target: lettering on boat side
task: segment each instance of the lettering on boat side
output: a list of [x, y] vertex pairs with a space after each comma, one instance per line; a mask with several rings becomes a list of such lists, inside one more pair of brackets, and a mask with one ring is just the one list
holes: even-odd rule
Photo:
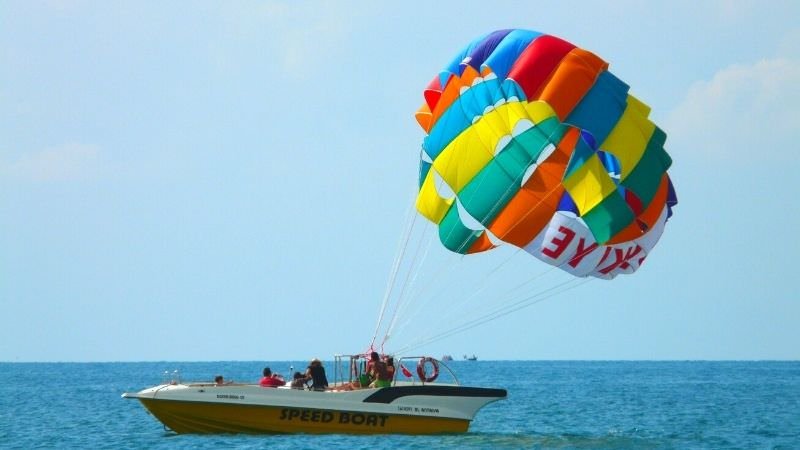
[[420, 407], [402, 406], [397, 406], [398, 411], [406, 412], [435, 414], [439, 414], [439, 408]]
[[337, 412], [309, 409], [305, 409], [283, 408], [279, 420], [290, 421], [299, 421], [308, 422], [349, 424], [376, 427], [385, 427], [388, 416], [386, 415], [364, 413], [348, 412]]
[[243, 400], [246, 397], [243, 395], [236, 395], [222, 394], [218, 394], [217, 393], [216, 398], [221, 399]]

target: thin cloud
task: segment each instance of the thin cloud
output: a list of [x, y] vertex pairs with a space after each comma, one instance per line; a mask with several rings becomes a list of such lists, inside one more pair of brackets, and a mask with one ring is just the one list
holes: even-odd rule
[[733, 65], [720, 71], [709, 81], [700, 81], [691, 86], [684, 100], [668, 115], [665, 125], [673, 141], [692, 148], [690, 152], [721, 159], [751, 157], [753, 151], [780, 159], [795, 155], [795, 149], [787, 146], [796, 134], [796, 128], [800, 120], [800, 88], [800, 61], [785, 58], [763, 60], [749, 65]]
[[759, 3], [755, 0], [718, 0], [711, 11], [715, 12], [718, 18], [724, 21], [735, 23], [752, 17], [753, 10], [759, 7]]
[[26, 153], [13, 161], [0, 161], [0, 172], [10, 179], [33, 181], [66, 181], [86, 179], [100, 175], [103, 164], [99, 147], [91, 145], [71, 143], [60, 146], [48, 148], [37, 152]]
[[[265, 3], [257, 8], [243, 9], [237, 4], [229, 4], [221, 9], [221, 19], [228, 41], [213, 48], [218, 51], [230, 52], [245, 49], [251, 52], [261, 45], [263, 50], [267, 50], [269, 54], [251, 53], [249, 58], [270, 58], [282, 72], [302, 77], [303, 71], [324, 66], [324, 62], [336, 58], [338, 53], [342, 51], [339, 44], [349, 36], [353, 21], [358, 20], [348, 8], [335, 2], [315, 2], [301, 3], [276, 1]], [[230, 63], [229, 58], [215, 52], [215, 58], [224, 63]]]

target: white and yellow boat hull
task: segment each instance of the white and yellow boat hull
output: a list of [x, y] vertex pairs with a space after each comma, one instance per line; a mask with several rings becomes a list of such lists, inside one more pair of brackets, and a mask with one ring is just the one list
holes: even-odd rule
[[122, 397], [139, 399], [148, 410], [168, 428], [178, 433], [282, 433], [415, 434], [452, 433], [465, 432], [479, 409], [489, 403], [506, 397], [506, 390], [435, 384], [419, 385], [399, 383], [393, 387], [344, 391], [312, 391], [283, 388], [265, 388], [255, 385], [166, 384], [146, 389], [136, 393], [125, 393]]

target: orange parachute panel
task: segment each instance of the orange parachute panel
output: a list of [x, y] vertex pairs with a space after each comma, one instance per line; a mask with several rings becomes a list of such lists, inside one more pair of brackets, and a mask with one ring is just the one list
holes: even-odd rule
[[424, 130], [427, 134], [429, 132], [432, 122], [432, 114], [427, 104], [423, 104], [418, 110], [415, 114], [415, 118], [419, 124]]
[[553, 108], [560, 120], [564, 121], [569, 114], [593, 85], [598, 75], [608, 67], [607, 63], [589, 51], [578, 48], [574, 48], [565, 56], [542, 89], [537, 98], [546, 102]]
[[486, 233], [484, 231], [472, 244], [468, 250], [467, 254], [479, 253], [485, 251], [490, 250], [496, 247], [489, 239]]
[[457, 76], [453, 75], [448, 82], [441, 94], [441, 96], [438, 100], [435, 107], [432, 112], [432, 122], [431, 129], [435, 125], [438, 120], [444, 113], [460, 96], [460, 92], [461, 84]]
[[576, 129], [569, 129], [548, 159], [542, 163], [490, 225], [489, 229], [502, 240], [521, 247], [530, 242], [548, 223], [557, 209], [559, 201], [564, 191], [561, 181], [572, 151], [580, 135], [580, 131]]

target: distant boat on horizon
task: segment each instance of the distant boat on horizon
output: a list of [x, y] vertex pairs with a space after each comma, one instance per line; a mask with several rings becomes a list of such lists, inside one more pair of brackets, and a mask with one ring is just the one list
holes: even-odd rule
[[477, 359], [476, 355], [474, 354], [471, 356], [469, 356], [465, 354], [463, 356], [464, 360], [472, 361], [476, 361]]

